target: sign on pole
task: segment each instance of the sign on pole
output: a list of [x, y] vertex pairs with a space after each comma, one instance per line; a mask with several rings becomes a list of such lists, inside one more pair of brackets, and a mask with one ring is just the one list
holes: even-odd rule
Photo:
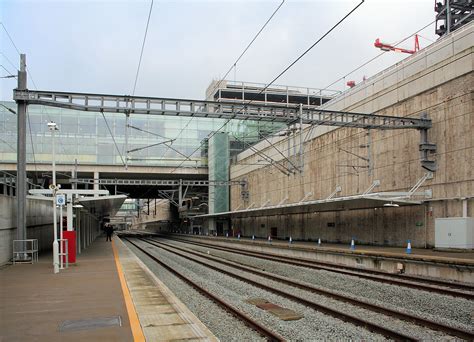
[[56, 205], [60, 206], [64, 206], [66, 203], [66, 199], [64, 194], [58, 194], [56, 197]]

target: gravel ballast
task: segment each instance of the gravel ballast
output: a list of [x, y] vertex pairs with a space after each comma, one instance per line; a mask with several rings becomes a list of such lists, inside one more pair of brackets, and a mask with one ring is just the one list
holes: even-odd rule
[[[257, 320], [262, 324], [272, 329], [290, 341], [327, 340], [347, 340], [351, 339], [364, 340], [385, 340], [383, 336], [372, 333], [364, 329], [323, 314], [305, 306], [286, 299], [217, 272], [152, 246], [148, 245], [146, 250], [155, 255], [159, 255], [160, 259], [198, 283], [204, 286], [207, 290], [224, 299]], [[252, 298], [264, 298], [270, 302], [295, 311], [305, 317], [296, 321], [283, 321], [275, 316], [248, 303], [245, 301]], [[203, 319], [204, 323], [217, 335], [212, 324], [220, 317], [210, 318], [211, 325]], [[159, 275], [162, 280], [174, 292], [178, 285], [171, 286]], [[176, 295], [187, 305], [193, 298], [183, 300], [176, 290]], [[228, 324], [233, 325], [235, 320], [231, 320]], [[139, 242], [141, 246], [145, 246], [144, 242]], [[240, 336], [241, 340], [247, 340]]]
[[406, 312], [445, 324], [474, 332], [471, 315], [474, 311], [474, 303], [466, 299], [454, 297], [391, 285], [321, 270], [317, 270], [270, 261], [217, 250], [210, 248], [186, 244], [179, 242], [167, 240], [168, 243], [206, 253], [208, 251], [213, 255], [228, 260], [240, 263], [296, 280], [303, 281], [321, 288], [331, 290], [357, 299], [361, 299], [396, 310]]

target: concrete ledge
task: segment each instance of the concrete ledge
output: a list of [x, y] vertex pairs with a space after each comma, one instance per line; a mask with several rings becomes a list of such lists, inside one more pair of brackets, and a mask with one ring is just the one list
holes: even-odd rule
[[243, 250], [263, 252], [278, 255], [282, 255], [320, 261], [365, 269], [379, 270], [391, 273], [398, 273], [397, 264], [402, 263], [405, 269], [405, 274], [417, 276], [436, 278], [451, 280], [467, 283], [474, 283], [474, 259], [416, 254], [405, 254], [401, 252], [393, 252], [385, 251], [383, 247], [375, 247], [371, 250], [363, 249], [370, 246], [359, 247], [355, 250], [329, 247], [308, 246], [308, 243], [300, 243], [296, 242], [289, 247], [287, 242], [281, 241], [273, 241], [271, 245], [262, 240], [254, 241], [247, 239], [236, 240], [235, 238], [229, 238], [177, 235], [177, 237], [184, 239], [204, 242], [208, 240], [217, 245], [237, 247]]
[[151, 341], [173, 341], [182, 340], [219, 341], [206, 326], [148, 269], [148, 267], [118, 238], [114, 238], [118, 251], [119, 257], [130, 293], [146, 340]]

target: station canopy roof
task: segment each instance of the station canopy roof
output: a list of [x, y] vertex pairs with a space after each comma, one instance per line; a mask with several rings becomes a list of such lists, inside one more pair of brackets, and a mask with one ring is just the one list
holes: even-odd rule
[[314, 212], [329, 212], [351, 210], [356, 210], [371, 209], [389, 207], [396, 207], [420, 205], [424, 202], [394, 197], [389, 197], [391, 193], [372, 193], [374, 194], [357, 195], [318, 200], [306, 201], [294, 203], [239, 210], [195, 216], [195, 217], [206, 218], [241, 217], [245, 217], [269, 215], [275, 215], [299, 213]]
[[85, 197], [78, 199], [78, 203], [84, 207], [89, 210], [90, 213], [98, 217], [111, 217], [115, 215], [120, 208], [127, 197], [128, 196], [122, 195], [110, 195], [112, 196], [89, 197]]

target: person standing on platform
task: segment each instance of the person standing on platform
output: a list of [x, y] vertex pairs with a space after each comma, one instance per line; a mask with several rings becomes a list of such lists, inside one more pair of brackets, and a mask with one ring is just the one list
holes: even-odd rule
[[113, 226], [109, 224], [107, 224], [105, 228], [106, 236], [106, 241], [112, 241], [111, 239], [113, 232]]

